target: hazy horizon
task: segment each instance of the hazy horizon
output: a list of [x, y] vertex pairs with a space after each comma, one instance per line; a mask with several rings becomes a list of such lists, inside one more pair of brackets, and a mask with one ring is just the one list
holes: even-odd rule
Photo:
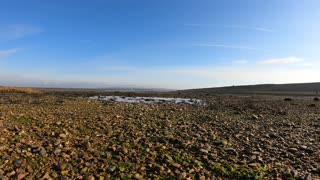
[[301, 1], [297, 0], [267, 1], [246, 0], [240, 1], [231, 0], [219, 1], [203, 0], [199, 1], [187, 0], [174, 0], [152, 1], [143, 0], [131, 1], [127, 0], [93, 1], [38, 1], [34, 0], [26, 1], [11, 0], [2, 2], [0, 12], [0, 86], [74, 87], [81, 88], [100, 88], [117, 87], [182, 89], [201, 88], [240, 85], [319, 82], [320, 71], [318, 69], [320, 57], [318, 50], [320, 39], [319, 11], [320, 1], [315, 0]]

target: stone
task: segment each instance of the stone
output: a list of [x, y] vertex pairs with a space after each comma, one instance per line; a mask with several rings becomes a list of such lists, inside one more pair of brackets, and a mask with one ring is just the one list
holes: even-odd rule
[[108, 169], [109, 172], [114, 172], [116, 169], [116, 167], [114, 166], [110, 166]]
[[253, 167], [259, 167], [260, 165], [260, 163], [251, 163], [249, 164], [248, 165], [248, 166]]
[[62, 134], [59, 135], [60, 138], [66, 138], [67, 136], [67, 135], [62, 133]]
[[60, 180], [68, 180], [70, 179], [66, 176], [62, 176], [61, 175]]
[[172, 167], [177, 168], [177, 169], [181, 167], [181, 165], [177, 163], [175, 163], [171, 164]]
[[199, 151], [205, 154], [208, 154], [208, 150], [204, 149], [200, 149]]
[[39, 150], [39, 155], [43, 157], [45, 157], [47, 154], [46, 150], [43, 148], [41, 148], [40, 152]]

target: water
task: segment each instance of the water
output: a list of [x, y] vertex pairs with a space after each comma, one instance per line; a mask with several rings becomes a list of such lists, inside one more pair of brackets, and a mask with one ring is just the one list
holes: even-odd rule
[[192, 104], [197, 104], [202, 102], [203, 101], [198, 99], [182, 98], [173, 98], [155, 97], [136, 97], [118, 96], [92, 96], [94, 97], [90, 97], [90, 99], [95, 99], [109, 101], [123, 102], [134, 103], [174, 103], [179, 104], [177, 103]]

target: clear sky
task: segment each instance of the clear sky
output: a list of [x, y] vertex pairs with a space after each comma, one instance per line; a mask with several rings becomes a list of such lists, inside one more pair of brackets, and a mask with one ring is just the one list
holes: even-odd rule
[[271, 83], [311, 82], [320, 81], [320, 0], [314, 0], [154, 0], [57, 0], [53, 1], [45, 0], [1, 0], [0, 5], [0, 85], [39, 86], [72, 87], [108, 87], [123, 86], [165, 88], [175, 89], [209, 87], [244, 84]]

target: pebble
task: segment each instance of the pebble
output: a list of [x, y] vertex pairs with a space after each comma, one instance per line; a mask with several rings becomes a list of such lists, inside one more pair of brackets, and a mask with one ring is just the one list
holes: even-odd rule
[[251, 163], [247, 165], [251, 167], [257, 167], [261, 165], [258, 163]]
[[108, 169], [109, 172], [114, 172], [116, 169], [116, 167], [114, 166], [110, 166]]
[[180, 168], [181, 166], [181, 165], [177, 163], [174, 163], [170, 165], [175, 168]]
[[200, 149], [200, 153], [201, 152], [205, 154], [208, 154], [209, 153], [208, 150], [204, 149]]
[[87, 177], [86, 176], [85, 180], [95, 180], [94, 176], [91, 175]]
[[62, 176], [61, 175], [60, 180], [68, 180], [70, 179], [66, 176]]
[[0, 151], [1, 151], [5, 150], [7, 146], [5, 145], [0, 145]]
[[39, 155], [43, 157], [45, 157], [47, 154], [46, 150], [43, 148], [41, 148], [40, 152], [39, 150]]
[[20, 160], [16, 160], [12, 163], [16, 166], [20, 166], [23, 162], [23, 159], [18, 159]]
[[66, 138], [68, 136], [65, 134], [60, 134], [59, 137], [62, 138]]

